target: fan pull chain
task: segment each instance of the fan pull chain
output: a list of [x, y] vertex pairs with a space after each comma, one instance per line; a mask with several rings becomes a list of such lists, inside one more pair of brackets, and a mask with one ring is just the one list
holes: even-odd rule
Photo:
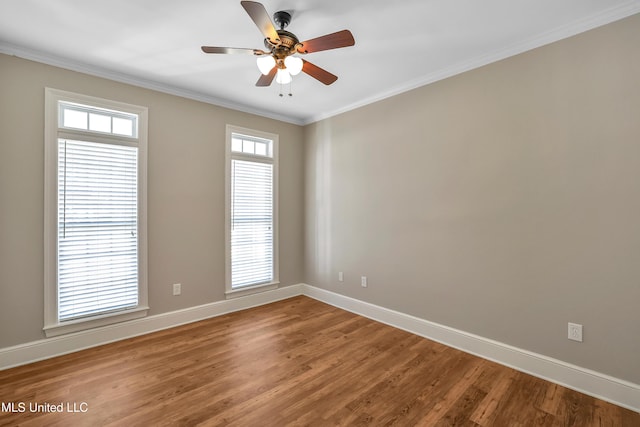
[[[283, 88], [284, 85], [281, 82], [279, 85], [280, 89], [279, 94], [280, 97], [284, 97]], [[289, 91], [288, 96], [291, 97], [293, 96], [292, 91], [292, 82], [293, 81], [289, 82]]]

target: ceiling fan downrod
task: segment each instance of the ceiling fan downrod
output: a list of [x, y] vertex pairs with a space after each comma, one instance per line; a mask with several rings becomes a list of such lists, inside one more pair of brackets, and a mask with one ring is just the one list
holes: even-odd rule
[[291, 21], [292, 16], [289, 12], [283, 11], [278, 11], [274, 13], [273, 17], [274, 21], [280, 28], [282, 30], [288, 26]]

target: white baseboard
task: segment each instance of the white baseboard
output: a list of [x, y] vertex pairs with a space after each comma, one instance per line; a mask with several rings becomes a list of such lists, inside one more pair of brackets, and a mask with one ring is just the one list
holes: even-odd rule
[[298, 284], [251, 295], [212, 303], [66, 335], [54, 337], [6, 348], [0, 349], [0, 370], [33, 362], [128, 338], [145, 334], [269, 303], [300, 295], [304, 295], [340, 308], [441, 343], [535, 376], [635, 411], [640, 413], [640, 385], [629, 382], [545, 356], [389, 309], [305, 284]]
[[274, 302], [302, 294], [302, 285], [298, 284], [241, 297], [211, 303], [129, 321], [83, 331], [49, 338], [0, 349], [0, 370], [38, 361], [121, 340], [205, 319]]
[[337, 307], [441, 343], [552, 382], [640, 413], [640, 385], [636, 384], [529, 351], [412, 316], [322, 289], [304, 284], [302, 294]]

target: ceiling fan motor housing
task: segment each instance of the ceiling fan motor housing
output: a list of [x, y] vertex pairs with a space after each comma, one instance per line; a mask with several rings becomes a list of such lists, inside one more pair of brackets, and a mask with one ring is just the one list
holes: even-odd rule
[[299, 40], [295, 34], [281, 29], [282, 30], [277, 30], [280, 40], [280, 44], [273, 43], [268, 39], [265, 38], [264, 42], [265, 46], [275, 58], [279, 68], [284, 68], [284, 59], [296, 52], [296, 47], [299, 43]]

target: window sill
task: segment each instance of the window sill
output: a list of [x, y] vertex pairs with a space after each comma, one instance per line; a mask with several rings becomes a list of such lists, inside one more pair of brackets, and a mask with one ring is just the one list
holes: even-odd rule
[[226, 299], [231, 299], [258, 293], [263, 292], [270, 290], [277, 289], [280, 281], [276, 281], [267, 283], [253, 286], [244, 287], [237, 289], [225, 291]]
[[46, 337], [52, 337], [72, 333], [131, 320], [141, 318], [146, 316], [149, 309], [147, 306], [141, 306], [126, 311], [106, 314], [86, 318], [46, 325], [43, 329], [45, 333]]

